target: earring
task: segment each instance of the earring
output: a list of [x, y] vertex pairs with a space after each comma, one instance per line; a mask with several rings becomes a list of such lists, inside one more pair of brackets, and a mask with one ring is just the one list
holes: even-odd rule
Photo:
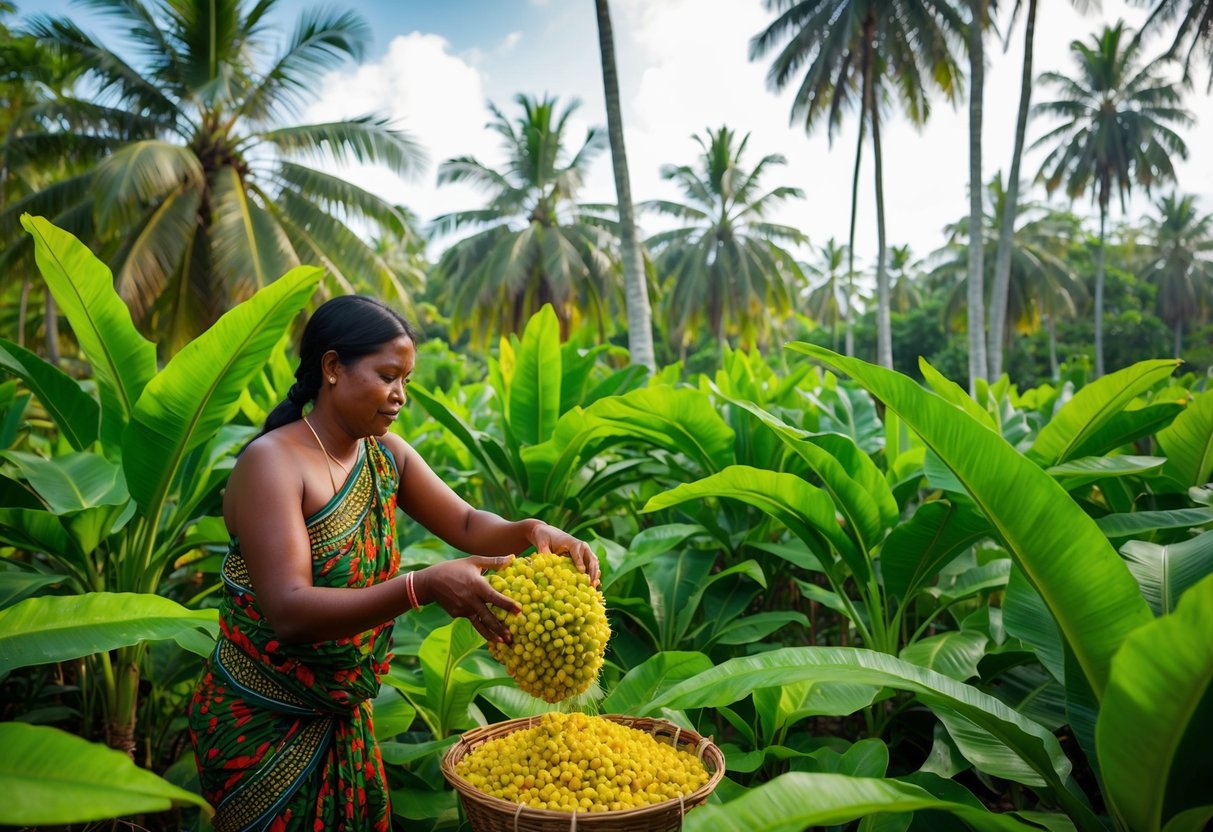
[[330, 385], [335, 384], [336, 379], [333, 375], [329, 377], [329, 381]]

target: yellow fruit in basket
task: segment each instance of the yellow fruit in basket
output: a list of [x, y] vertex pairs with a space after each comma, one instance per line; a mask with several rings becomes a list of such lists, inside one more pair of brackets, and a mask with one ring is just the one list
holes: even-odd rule
[[596, 812], [630, 809], [685, 797], [709, 782], [709, 774], [697, 755], [677, 748], [645, 732], [603, 718], [577, 713], [547, 713], [533, 726], [487, 741], [457, 762], [454, 772], [483, 793], [534, 808], [563, 811]]
[[490, 643], [490, 653], [502, 663], [521, 689], [548, 702], [557, 702], [586, 691], [597, 678], [610, 634], [602, 594], [567, 556], [539, 553], [526, 558], [518, 558], [489, 578], [493, 587], [517, 602], [522, 610], [515, 615], [495, 608], [494, 613], [508, 625], [512, 638], [512, 644]]

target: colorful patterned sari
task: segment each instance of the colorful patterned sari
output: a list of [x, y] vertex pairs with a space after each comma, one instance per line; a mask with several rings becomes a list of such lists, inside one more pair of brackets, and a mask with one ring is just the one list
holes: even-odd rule
[[[309, 644], [282, 644], [262, 614], [237, 540], [233, 539], [221, 570], [225, 593], [220, 609], [220, 638], [205, 667], [191, 704], [189, 720], [204, 796], [217, 809], [213, 824], [217, 832], [350, 830], [384, 832], [390, 829], [388, 794], [382, 762], [372, 729], [371, 702], [388, 667], [392, 621], [348, 638]], [[395, 535], [397, 473], [391, 453], [375, 439], [368, 439], [344, 486], [324, 508], [307, 520], [312, 556], [314, 586], [365, 587], [393, 578], [400, 566]]]

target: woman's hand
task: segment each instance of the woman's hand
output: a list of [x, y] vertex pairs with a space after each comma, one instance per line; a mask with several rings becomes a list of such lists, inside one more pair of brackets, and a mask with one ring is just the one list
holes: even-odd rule
[[528, 536], [530, 541], [539, 553], [567, 554], [579, 570], [587, 574], [595, 587], [599, 585], [600, 573], [600, 565], [597, 558], [586, 543], [555, 527], [541, 522], [532, 527]]
[[505, 622], [498, 619], [489, 608], [490, 604], [513, 614], [520, 611], [519, 606], [507, 596], [495, 590], [483, 576], [485, 570], [503, 568], [513, 559], [512, 555], [499, 557], [471, 556], [445, 561], [429, 566], [415, 573], [414, 588], [422, 604], [436, 601], [451, 617], [465, 617], [487, 641], [509, 643], [510, 635]]

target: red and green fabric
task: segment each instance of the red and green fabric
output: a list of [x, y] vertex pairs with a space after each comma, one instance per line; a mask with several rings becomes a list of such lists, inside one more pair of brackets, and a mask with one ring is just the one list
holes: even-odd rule
[[[220, 606], [220, 639], [206, 664], [191, 704], [188, 722], [198, 761], [203, 795], [215, 808], [215, 832], [323, 830], [386, 832], [391, 828], [388, 791], [381, 757], [372, 731], [371, 702], [389, 665], [392, 621], [347, 638], [308, 644], [280, 643], [261, 610], [237, 539], [233, 539], [221, 570], [225, 593]], [[365, 440], [359, 456], [344, 486], [325, 507], [307, 520], [315, 586], [366, 587], [392, 578], [400, 567], [395, 532], [397, 473], [391, 452], [374, 438]]]

